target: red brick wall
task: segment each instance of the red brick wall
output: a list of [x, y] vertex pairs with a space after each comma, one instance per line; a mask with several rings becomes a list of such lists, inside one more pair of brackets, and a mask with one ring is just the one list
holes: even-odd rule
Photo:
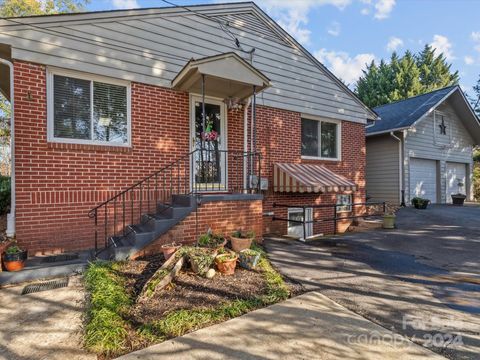
[[209, 202], [201, 205], [198, 210], [198, 228], [196, 221], [196, 214], [192, 213], [185, 219], [140, 252], [135, 256], [161, 252], [161, 245], [174, 242], [191, 243], [196, 242], [197, 230], [199, 235], [206, 232], [210, 227], [213, 232], [222, 234], [228, 237], [234, 231], [238, 229], [247, 229], [252, 230], [256, 233], [257, 240], [261, 240], [262, 230], [262, 200], [255, 200], [253, 201], [229, 201]]
[[[189, 151], [189, 94], [144, 84], [132, 83], [132, 148], [91, 145], [70, 145], [47, 142], [46, 69], [43, 65], [15, 61], [15, 144], [17, 197], [16, 226], [18, 242], [33, 254], [38, 251], [51, 250], [70, 250], [94, 247], [93, 221], [85, 215], [91, 208]], [[262, 165], [263, 175], [269, 177], [270, 189], [273, 184], [272, 170], [274, 162], [302, 162], [300, 155], [300, 113], [259, 106], [257, 110], [258, 148], [263, 157]], [[364, 178], [365, 158], [364, 125], [342, 122], [342, 162], [317, 161], [356, 182], [361, 189], [355, 193], [355, 201], [364, 201]], [[279, 194], [267, 191], [262, 211], [272, 211], [273, 201], [295, 204], [333, 203], [334, 195]], [[243, 110], [228, 111], [228, 149], [243, 151]], [[229, 170], [230, 186], [239, 187], [243, 178], [243, 171], [240, 160], [229, 157]], [[264, 217], [264, 231], [276, 230], [282, 233], [286, 233], [286, 223], [280, 222], [271, 223], [271, 217]], [[331, 232], [328, 224], [317, 231]], [[276, 216], [283, 216], [282, 210], [275, 209]]]
[[[263, 156], [262, 169], [262, 174], [269, 179], [269, 191], [265, 192], [264, 212], [274, 211], [277, 217], [287, 218], [287, 208], [273, 208], [273, 202], [295, 205], [334, 204], [336, 200], [336, 194], [321, 194], [278, 193], [272, 192], [273, 182], [273, 167], [275, 162], [308, 163], [321, 164], [335, 172], [355, 182], [359, 190], [353, 193], [353, 202], [365, 202], [365, 130], [363, 124], [343, 121], [341, 125], [342, 148], [340, 161], [301, 160], [301, 117], [299, 113], [264, 107], [257, 107], [257, 145]], [[272, 217], [264, 217], [264, 229], [265, 233], [273, 232], [283, 234], [287, 233], [287, 223], [282, 221], [271, 222]], [[333, 222], [327, 222], [314, 224], [314, 233], [323, 233], [328, 234], [333, 232]], [[333, 209], [315, 209], [314, 214], [314, 219], [324, 219], [333, 217]]]
[[16, 228], [18, 243], [33, 252], [50, 249], [68, 250], [93, 247], [93, 222], [85, 214], [97, 204], [189, 151], [189, 95], [162, 88], [136, 83], [132, 83], [132, 147], [128, 149], [103, 146], [70, 145], [47, 142], [46, 97], [46, 71], [45, 66], [15, 61], [15, 146], [17, 195]]

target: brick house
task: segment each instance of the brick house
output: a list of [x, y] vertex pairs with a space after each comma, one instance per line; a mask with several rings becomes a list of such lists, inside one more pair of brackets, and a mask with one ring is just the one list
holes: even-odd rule
[[[129, 10], [5, 19], [0, 20], [0, 89], [13, 105], [13, 198], [8, 230], [30, 254], [93, 248], [113, 250], [117, 257], [130, 256], [141, 251], [154, 250], [158, 245], [172, 240], [190, 242], [208, 227], [223, 234], [239, 228], [253, 229], [259, 238], [267, 232], [302, 237], [333, 232], [333, 221], [313, 221], [331, 217], [334, 209], [347, 216], [362, 209], [352, 208], [351, 203], [365, 202], [365, 124], [377, 116], [358, 100], [350, 90], [252, 2], [216, 5]], [[339, 207], [316, 207], [311, 206], [335, 204]]]

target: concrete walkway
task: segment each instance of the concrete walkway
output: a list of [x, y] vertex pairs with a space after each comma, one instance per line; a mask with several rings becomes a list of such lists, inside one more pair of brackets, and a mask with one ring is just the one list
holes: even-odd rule
[[82, 317], [85, 295], [80, 278], [76, 276], [70, 278], [68, 287], [22, 295], [23, 286], [8, 287], [0, 289], [0, 360], [38, 360], [42, 359], [49, 360], [93, 360], [98, 357], [93, 354], [88, 354], [82, 348]]
[[173, 359], [177, 360], [190, 359], [309, 359], [407, 359], [411, 360], [424, 359], [445, 359], [438, 355], [357, 315], [317, 292], [311, 292], [269, 307], [255, 311], [238, 318], [191, 333], [118, 358], [124, 360]]

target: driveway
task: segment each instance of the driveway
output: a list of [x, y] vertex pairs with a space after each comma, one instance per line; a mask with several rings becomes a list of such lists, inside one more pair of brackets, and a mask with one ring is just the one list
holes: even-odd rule
[[408, 208], [399, 210], [397, 218], [398, 230], [377, 230], [324, 239], [305, 244], [292, 240], [266, 239], [266, 246], [271, 260], [283, 274], [301, 283], [309, 290], [316, 290], [353, 311], [387, 328], [407, 336], [414, 341], [452, 359], [477, 359], [480, 351], [480, 206], [468, 206], [461, 208], [446, 206], [432, 206], [425, 211]]

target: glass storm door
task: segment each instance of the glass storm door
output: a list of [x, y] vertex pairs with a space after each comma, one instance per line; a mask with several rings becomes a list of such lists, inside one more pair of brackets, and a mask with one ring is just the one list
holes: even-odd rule
[[227, 189], [226, 184], [226, 153], [223, 151], [226, 149], [225, 132], [225, 115], [224, 104], [220, 101], [206, 100], [205, 105], [205, 121], [202, 115], [202, 103], [201, 98], [194, 97], [192, 103], [192, 122], [191, 126], [192, 132], [192, 151], [197, 151], [193, 154], [192, 163], [192, 186], [195, 191], [224, 191]]

